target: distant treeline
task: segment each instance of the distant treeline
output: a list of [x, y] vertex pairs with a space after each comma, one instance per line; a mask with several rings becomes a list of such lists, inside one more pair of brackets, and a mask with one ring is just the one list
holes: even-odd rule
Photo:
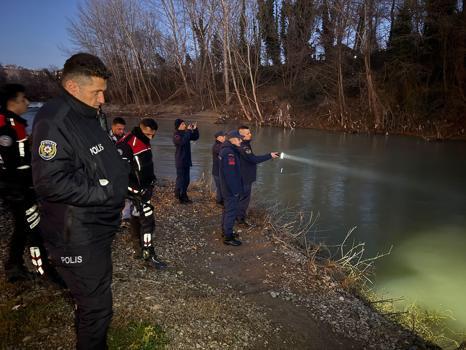
[[10, 65], [5, 67], [0, 64], [0, 85], [7, 83], [22, 83], [26, 88], [26, 94], [30, 101], [44, 101], [57, 94], [59, 90], [59, 72], [55, 69], [32, 70], [17, 66]]
[[99, 55], [114, 73], [109, 92], [112, 102], [126, 104], [154, 104], [179, 99], [189, 101], [198, 108], [214, 108], [228, 112], [232, 105], [251, 121], [289, 124], [294, 115], [306, 115], [309, 119], [323, 117], [342, 127], [357, 122], [370, 129], [391, 130], [444, 120], [464, 123], [466, 116], [466, 25], [465, 0], [134, 0], [87, 0], [79, 7], [79, 16], [70, 22], [69, 32], [78, 48]]

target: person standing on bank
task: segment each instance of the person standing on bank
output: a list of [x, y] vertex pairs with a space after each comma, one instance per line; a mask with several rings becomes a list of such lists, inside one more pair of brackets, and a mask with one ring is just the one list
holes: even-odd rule
[[212, 147], [212, 175], [215, 183], [216, 189], [216, 204], [222, 207], [224, 203], [223, 198], [221, 193], [219, 173], [219, 156], [220, 150], [222, 145], [225, 140], [225, 135], [226, 135], [224, 131], [219, 131], [214, 134], [215, 141]]
[[[115, 117], [112, 122], [111, 128], [109, 132], [109, 135], [113, 142], [116, 143], [121, 139], [122, 139], [125, 134], [125, 129], [126, 123], [124, 119], [120, 117]], [[121, 213], [122, 219], [121, 226], [127, 229], [130, 225], [131, 212], [132, 208], [131, 201], [128, 199], [125, 200], [125, 205]]]
[[109, 131], [109, 135], [110, 137], [115, 143], [121, 139], [125, 134], [125, 129], [126, 123], [124, 119], [120, 117], [115, 117], [112, 122], [111, 130]]
[[35, 188], [42, 206], [41, 234], [50, 257], [70, 291], [76, 305], [75, 311], [77, 340], [76, 349], [107, 349], [106, 341], [108, 328], [112, 317], [112, 268], [111, 249], [112, 241], [119, 226], [120, 214], [127, 191], [129, 169], [118, 153], [116, 147], [101, 127], [97, 115], [99, 107], [105, 102], [104, 95], [110, 73], [98, 57], [85, 53], [79, 53], [70, 57], [65, 63], [61, 78], [62, 94], [48, 102], [37, 114], [33, 127], [32, 169]]
[[190, 182], [190, 167], [192, 166], [191, 153], [191, 141], [199, 140], [199, 132], [197, 127], [197, 123], [187, 125], [182, 119], [176, 119], [174, 124], [175, 126], [175, 131], [173, 137], [173, 142], [176, 147], [175, 156], [176, 175], [177, 173], [175, 188], [175, 196], [181, 204], [188, 204], [192, 203], [187, 194], [187, 190]]
[[27, 280], [31, 277], [24, 263], [24, 249], [28, 246], [34, 268], [39, 274], [50, 278], [52, 282], [60, 283], [53, 268], [47, 262], [39, 231], [40, 217], [35, 193], [33, 187], [31, 168], [31, 155], [29, 138], [26, 131], [27, 123], [20, 115], [27, 111], [29, 101], [25, 95], [25, 87], [19, 84], [6, 84], [0, 88], [0, 196], [13, 214], [14, 226], [8, 246], [7, 258], [5, 262], [5, 273], [7, 282], [17, 282]]
[[152, 158], [151, 141], [155, 136], [158, 126], [157, 122], [153, 119], [149, 118], [145, 118], [140, 121], [139, 126], [135, 127], [132, 131], [124, 136], [116, 145], [123, 158], [130, 164], [131, 170], [129, 177], [129, 197], [133, 205], [133, 210], [130, 221], [132, 239], [136, 257], [144, 259], [150, 266], [159, 269], [168, 267], [164, 262], [157, 258], [154, 247], [154, 239], [155, 223], [153, 209], [151, 204], [151, 200], [156, 179], [154, 172], [154, 167]]
[[241, 175], [243, 180], [244, 190], [239, 201], [238, 214], [236, 219], [239, 224], [245, 227], [250, 227], [250, 224], [246, 220], [247, 209], [248, 209], [251, 197], [252, 186], [257, 177], [257, 164], [280, 156], [278, 152], [272, 152], [269, 154], [260, 155], [256, 156], [253, 152], [251, 146], [252, 134], [248, 126], [239, 126], [238, 131], [242, 137], [242, 142], [240, 147], [241, 163]]
[[219, 171], [221, 191], [224, 202], [224, 209], [222, 215], [222, 230], [224, 238], [224, 244], [233, 246], [237, 246], [241, 245], [241, 241], [237, 240], [233, 231], [235, 220], [238, 214], [238, 210], [240, 198], [243, 191], [243, 183], [241, 174], [240, 157], [239, 148], [242, 141], [241, 136], [238, 131], [234, 130], [227, 133], [227, 140], [222, 144], [219, 156]]

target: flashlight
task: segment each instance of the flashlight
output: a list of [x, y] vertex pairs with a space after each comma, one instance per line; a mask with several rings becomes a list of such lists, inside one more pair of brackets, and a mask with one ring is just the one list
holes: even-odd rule
[[284, 152], [281, 152], [280, 155], [280, 159], [284, 159], [284, 154], [285, 156]]

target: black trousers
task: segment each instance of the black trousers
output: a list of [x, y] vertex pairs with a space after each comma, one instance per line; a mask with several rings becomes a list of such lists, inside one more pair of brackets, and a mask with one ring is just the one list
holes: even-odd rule
[[57, 267], [57, 271], [65, 282], [70, 291], [76, 305], [75, 316], [75, 322], [77, 338], [76, 349], [81, 350], [96, 350], [107, 349], [107, 334], [113, 313], [112, 306], [112, 294], [111, 287], [112, 277], [111, 240], [107, 240], [87, 246], [63, 247], [57, 248], [46, 244], [50, 256]]
[[253, 184], [244, 184], [244, 191], [240, 196], [238, 207], [237, 215], [237, 219], [239, 220], [243, 220], [246, 218], [247, 210], [249, 206], [251, 197], [252, 185]]
[[[139, 216], [134, 215], [132, 211], [131, 220], [131, 238], [136, 252], [145, 248], [146, 247], [154, 245], [153, 241], [155, 229], [155, 219], [152, 205], [150, 203], [153, 193], [153, 187], [151, 187], [146, 190], [141, 198], [132, 198], [131, 200], [139, 215]], [[150, 233], [150, 238], [148, 239], [144, 236]]]
[[189, 166], [187, 167], [178, 167], [176, 168], [176, 172], [177, 178], [176, 176], [175, 192], [175, 196], [179, 198], [183, 198], [187, 196], [187, 191], [190, 181], [190, 168]]
[[[27, 191], [10, 193], [2, 192], [6, 205], [11, 212], [14, 220], [14, 226], [12, 234], [9, 241], [9, 249], [7, 259], [5, 262], [5, 269], [10, 269], [14, 267], [24, 268], [24, 260], [23, 256], [26, 245], [37, 246], [43, 249], [41, 243], [41, 239], [36, 219], [31, 216], [27, 217], [26, 212], [36, 205], [36, 200], [34, 192], [31, 190], [25, 190]], [[31, 221], [28, 222], [28, 217]]]
[[220, 177], [217, 175], [211, 175], [213, 176], [216, 188], [216, 202], [218, 203], [222, 203], [223, 201], [223, 197], [221, 191], [220, 181]]
[[239, 200], [240, 196], [229, 195], [229, 196], [224, 197], [224, 207], [222, 215], [222, 227], [223, 233], [226, 239], [230, 239], [233, 238], [233, 230], [236, 218], [238, 214]]

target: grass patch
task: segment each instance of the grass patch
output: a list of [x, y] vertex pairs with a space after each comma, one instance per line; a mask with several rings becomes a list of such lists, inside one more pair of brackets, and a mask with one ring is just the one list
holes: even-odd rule
[[[466, 332], [454, 332], [449, 326], [454, 318], [452, 311], [430, 311], [414, 303], [403, 306], [395, 303], [403, 299], [390, 299], [384, 300], [372, 290], [372, 282], [374, 262], [379, 259], [391, 253], [391, 247], [388, 252], [369, 258], [365, 258], [365, 243], [350, 243], [349, 239], [355, 227], [349, 231], [342, 243], [338, 246], [315, 245], [309, 238], [318, 219], [318, 215], [308, 214], [288, 208], [284, 209], [275, 205], [266, 209], [262, 219], [264, 226], [268, 227], [274, 238], [289, 246], [282, 238], [285, 237], [294, 242], [294, 247], [298, 249], [305, 254], [309, 262], [309, 272], [315, 273], [319, 270], [334, 280], [340, 282], [340, 286], [350, 291], [370, 304], [376, 311], [402, 326], [426, 341], [427, 349], [439, 349], [439, 345], [444, 350], [466, 349]], [[336, 254], [331, 251], [336, 247]]]
[[39, 330], [49, 328], [54, 328], [59, 325], [73, 322], [72, 317], [72, 306], [68, 304], [61, 295], [49, 295], [45, 296], [40, 296], [27, 300], [23, 298], [14, 298], [5, 302], [0, 305], [0, 348], [4, 348], [21, 344], [24, 338], [28, 336], [34, 336]]
[[452, 312], [448, 310], [438, 310], [434, 311], [423, 308], [415, 303], [409, 304], [402, 306], [397, 305], [397, 301], [402, 301], [402, 299], [391, 299], [381, 300], [379, 295], [371, 291], [365, 290], [362, 297], [369, 302], [372, 306], [377, 311], [408, 329], [430, 343], [438, 345], [441, 348], [446, 350], [453, 349], [460, 349], [460, 341], [466, 339], [466, 333], [460, 333], [456, 332], [449, 327], [449, 323], [454, 320], [454, 316]]
[[159, 325], [154, 325], [144, 321], [136, 322], [132, 321], [124, 325], [110, 328], [108, 339], [108, 345], [110, 350], [148, 350], [165, 349], [165, 347], [168, 343], [168, 339], [165, 333]]

